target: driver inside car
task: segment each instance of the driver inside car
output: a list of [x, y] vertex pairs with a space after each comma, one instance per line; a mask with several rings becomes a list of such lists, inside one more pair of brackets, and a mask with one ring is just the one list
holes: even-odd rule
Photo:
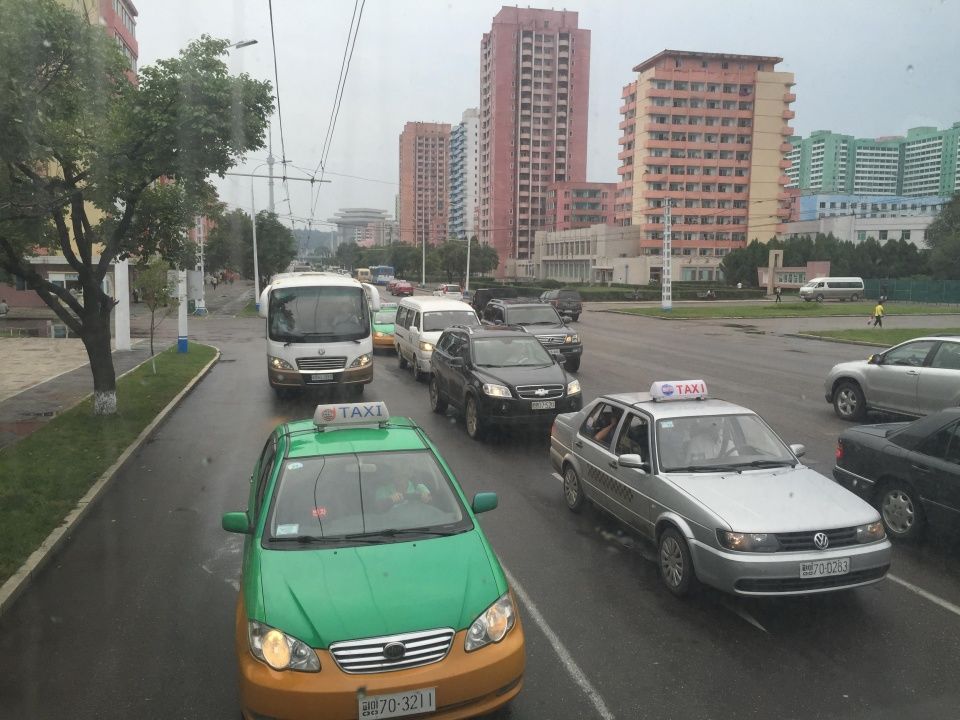
[[431, 494], [427, 485], [421, 482], [416, 482], [402, 470], [394, 474], [377, 489], [375, 498], [378, 506], [383, 512], [410, 499], [415, 498], [425, 503], [431, 502]]
[[692, 433], [688, 451], [690, 460], [704, 460], [720, 458], [724, 443], [719, 423], [712, 419], [700, 419]]

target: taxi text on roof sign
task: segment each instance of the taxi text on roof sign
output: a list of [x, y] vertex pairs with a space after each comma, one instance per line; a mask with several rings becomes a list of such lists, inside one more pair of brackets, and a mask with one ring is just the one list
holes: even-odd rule
[[348, 425], [377, 424], [387, 422], [390, 417], [388, 409], [384, 402], [371, 402], [367, 403], [354, 403], [323, 405], [318, 405], [314, 415], [314, 424], [320, 427], [331, 427]]
[[655, 401], [674, 400], [707, 399], [707, 387], [703, 379], [695, 380], [671, 381], [658, 381], [651, 384], [650, 393]]

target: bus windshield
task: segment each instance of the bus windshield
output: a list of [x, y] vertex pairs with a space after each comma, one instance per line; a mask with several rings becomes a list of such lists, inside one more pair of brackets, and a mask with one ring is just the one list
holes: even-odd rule
[[281, 289], [271, 294], [268, 317], [269, 338], [273, 340], [283, 342], [325, 342], [358, 340], [370, 336], [369, 312], [365, 295], [361, 288], [347, 287], [314, 286]]

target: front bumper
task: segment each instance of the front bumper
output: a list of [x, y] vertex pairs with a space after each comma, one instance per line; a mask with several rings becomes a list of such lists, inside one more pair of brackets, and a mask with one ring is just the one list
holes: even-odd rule
[[[278, 388], [298, 388], [302, 389], [313, 387], [353, 385], [370, 383], [373, 379], [373, 362], [369, 362], [367, 367], [334, 371], [323, 373], [317, 371], [309, 372], [303, 372], [296, 370], [279, 370], [273, 369], [268, 365], [268, 377], [271, 387]], [[312, 376], [326, 374], [332, 375], [332, 379], [314, 381]]]
[[373, 338], [373, 344], [374, 348], [394, 350], [395, 345], [395, 338], [393, 334], [384, 333], [379, 336], [375, 332]]
[[572, 396], [566, 396], [555, 400], [555, 408], [539, 410], [533, 410], [531, 406], [532, 400], [483, 396], [480, 401], [480, 411], [486, 421], [500, 425], [551, 424], [557, 414], [579, 411], [582, 407], [582, 392]]
[[316, 673], [275, 671], [252, 656], [248, 647], [245, 607], [239, 601], [236, 620], [236, 650], [239, 663], [239, 680], [241, 707], [244, 717], [250, 720], [263, 718], [349, 720], [357, 719], [360, 694], [371, 696], [435, 687], [437, 710], [427, 716], [433, 720], [453, 720], [487, 714], [507, 703], [521, 691], [525, 664], [525, 643], [520, 617], [515, 626], [502, 641], [469, 653], [464, 650], [465, 630], [456, 633], [450, 653], [441, 661], [418, 668], [373, 674], [348, 674], [341, 671], [327, 650], [317, 650], [322, 670]]
[[[698, 580], [732, 594], [758, 596], [781, 595], [801, 595], [836, 591], [878, 582], [885, 576], [891, 562], [891, 544], [887, 539], [865, 545], [834, 548], [826, 551], [767, 553], [745, 553], [724, 551], [694, 540], [689, 545]], [[800, 578], [800, 564], [804, 562], [829, 560], [838, 558], [849, 558], [849, 572], [843, 575], [809, 578]]]

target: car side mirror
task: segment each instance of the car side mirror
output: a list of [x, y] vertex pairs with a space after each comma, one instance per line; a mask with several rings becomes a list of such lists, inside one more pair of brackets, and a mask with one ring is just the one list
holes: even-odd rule
[[626, 454], [618, 456], [617, 463], [622, 467], [637, 469], [646, 472], [650, 472], [650, 466], [649, 462], [643, 460], [639, 454]]
[[464, 358], [460, 357], [451, 357], [449, 361], [450, 367], [455, 368], [462, 368], [465, 366], [465, 362]]
[[871, 354], [867, 360], [868, 364], [879, 365], [882, 361], [882, 355], [878, 354]]
[[222, 517], [222, 529], [228, 532], [243, 534], [251, 534], [252, 530], [247, 512], [227, 512]]
[[806, 447], [802, 444], [791, 444], [790, 448], [794, 455], [799, 458], [804, 456], [806, 453]]
[[492, 492], [481, 492], [474, 495], [471, 505], [472, 509], [475, 514], [479, 514], [485, 512], [495, 509], [498, 505], [498, 497], [496, 493]]

